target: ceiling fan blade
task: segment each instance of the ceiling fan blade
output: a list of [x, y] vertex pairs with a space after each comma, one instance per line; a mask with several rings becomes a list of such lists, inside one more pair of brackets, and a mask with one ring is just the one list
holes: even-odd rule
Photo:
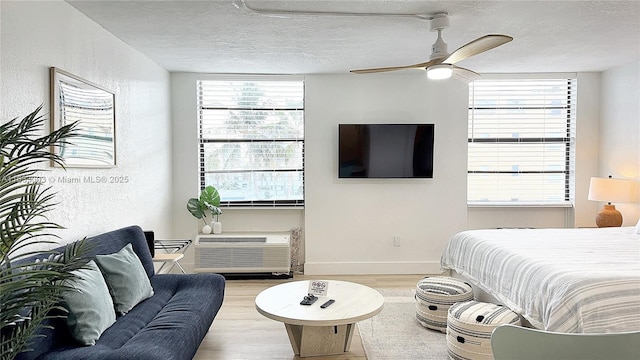
[[385, 72], [405, 69], [420, 68], [426, 68], [432, 65], [439, 64], [443, 59], [436, 59], [427, 62], [404, 66], [389, 67], [377, 68], [350, 70], [351, 73], [361, 74], [372, 73]]
[[469, 83], [480, 78], [482, 76], [481, 75], [475, 72], [468, 69], [452, 65], [453, 67], [452, 77], [458, 80], [460, 80]]
[[492, 34], [494, 35], [486, 35], [470, 42], [464, 45], [453, 52], [445, 59], [441, 62], [446, 63], [453, 64], [470, 57], [479, 54], [504, 44], [513, 40], [512, 36]]

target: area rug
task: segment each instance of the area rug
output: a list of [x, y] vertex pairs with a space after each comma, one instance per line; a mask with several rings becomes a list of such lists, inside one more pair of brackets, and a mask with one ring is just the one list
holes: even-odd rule
[[426, 360], [448, 360], [447, 352], [446, 339], [443, 333], [424, 328], [418, 323], [415, 317], [415, 307], [414, 290], [402, 289], [377, 289], [385, 298], [384, 308], [378, 315], [363, 321], [358, 322], [358, 327], [366, 355], [368, 360], [411, 360], [415, 359]]

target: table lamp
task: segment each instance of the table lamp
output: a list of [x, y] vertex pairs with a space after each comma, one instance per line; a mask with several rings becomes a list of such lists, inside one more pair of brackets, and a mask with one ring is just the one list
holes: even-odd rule
[[634, 181], [623, 179], [614, 179], [610, 176], [607, 178], [591, 177], [588, 198], [588, 200], [597, 201], [605, 201], [607, 202], [596, 216], [596, 223], [598, 227], [617, 227], [621, 226], [623, 221], [621, 213], [610, 203], [615, 202], [622, 203], [634, 201], [633, 193], [634, 187]]

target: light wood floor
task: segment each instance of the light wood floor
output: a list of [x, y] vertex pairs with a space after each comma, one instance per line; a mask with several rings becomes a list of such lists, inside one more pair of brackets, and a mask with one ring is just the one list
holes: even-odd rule
[[[368, 275], [346, 276], [324, 276], [316, 277], [297, 275], [292, 280], [227, 280], [223, 304], [208, 333], [205, 337], [194, 359], [199, 360], [281, 360], [302, 359], [294, 355], [283, 323], [269, 319], [256, 312], [254, 300], [257, 294], [267, 288], [286, 281], [314, 279], [336, 279], [364, 284], [373, 288], [415, 289], [416, 283], [426, 275]], [[350, 351], [342, 355], [305, 358], [316, 360], [337, 360], [366, 359], [359, 332], [355, 331], [353, 337]]]

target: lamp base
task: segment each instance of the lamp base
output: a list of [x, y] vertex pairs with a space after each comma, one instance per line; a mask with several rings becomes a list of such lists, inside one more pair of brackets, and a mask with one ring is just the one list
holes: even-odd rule
[[615, 209], [615, 205], [606, 204], [601, 211], [597, 214], [596, 219], [596, 223], [598, 227], [619, 227], [622, 225], [623, 221], [621, 213]]

